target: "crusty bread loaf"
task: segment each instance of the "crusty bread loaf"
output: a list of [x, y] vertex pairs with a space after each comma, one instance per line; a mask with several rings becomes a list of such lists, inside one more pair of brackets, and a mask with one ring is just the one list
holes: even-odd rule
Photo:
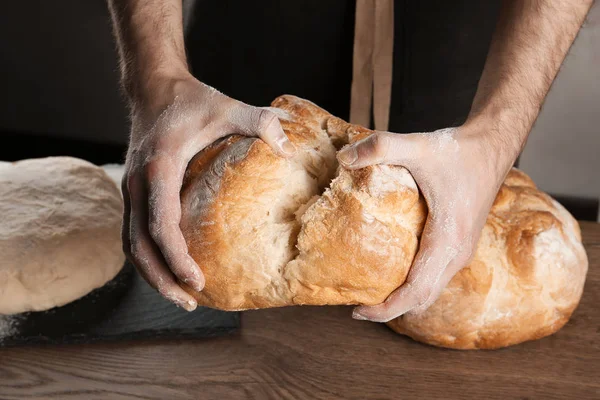
[[[378, 304], [404, 282], [416, 252], [427, 213], [426, 204], [409, 172], [397, 166], [374, 166], [355, 171], [339, 168], [335, 158], [336, 148], [370, 134], [369, 130], [346, 123], [307, 101], [291, 96], [280, 96], [272, 105], [287, 135], [300, 151], [291, 159], [279, 158], [259, 139], [231, 135], [198, 154], [188, 166], [181, 194], [182, 210], [181, 226], [191, 254], [206, 275], [206, 289], [198, 293], [187, 287], [201, 305], [227, 310], [237, 310], [295, 305]], [[420, 315], [407, 315], [388, 323], [392, 329], [426, 343], [457, 348], [496, 348], [544, 336], [556, 331], [566, 322], [579, 301], [587, 269], [587, 260], [576, 221], [563, 207], [537, 189], [524, 173], [512, 169], [500, 190], [485, 227], [473, 262], [455, 277], [435, 304]]]

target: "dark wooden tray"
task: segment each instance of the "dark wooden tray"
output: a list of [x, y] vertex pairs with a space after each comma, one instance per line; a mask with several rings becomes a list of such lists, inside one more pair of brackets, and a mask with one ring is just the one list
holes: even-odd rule
[[54, 344], [89, 343], [101, 341], [139, 340], [145, 338], [167, 338], [174, 339], [208, 337], [235, 332], [239, 326], [239, 313], [224, 312], [207, 308], [199, 308], [191, 313], [177, 307], [164, 299], [141, 278], [130, 263], [126, 263], [124, 267], [115, 278], [102, 287], [93, 291], [81, 299], [61, 307], [42, 312], [31, 312], [13, 316], [4, 316], [5, 326], [9, 321], [12, 327], [10, 333], [0, 338], [0, 347], [49, 343]]

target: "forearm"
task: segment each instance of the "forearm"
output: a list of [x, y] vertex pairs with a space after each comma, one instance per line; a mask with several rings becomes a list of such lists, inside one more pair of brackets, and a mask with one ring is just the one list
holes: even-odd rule
[[182, 20], [182, 0], [108, 0], [119, 52], [122, 85], [132, 106], [141, 102], [146, 102], [156, 94], [156, 89], [162, 81], [166, 81], [173, 77], [184, 75], [188, 70], [185, 53]]
[[549, 89], [594, 0], [505, 0], [471, 111], [467, 122], [486, 120], [493, 122], [493, 130], [510, 150], [512, 156], [516, 157], [524, 144]]

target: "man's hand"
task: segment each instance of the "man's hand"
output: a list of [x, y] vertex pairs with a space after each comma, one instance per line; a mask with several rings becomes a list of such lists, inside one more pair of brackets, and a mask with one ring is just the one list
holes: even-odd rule
[[354, 313], [354, 318], [385, 322], [409, 311], [416, 312], [424, 310], [432, 304], [455, 274], [469, 262], [475, 251], [479, 236], [498, 190], [518, 153], [518, 149], [498, 139], [493, 132], [486, 132], [482, 126], [465, 125], [458, 128], [451, 128], [429, 133], [397, 134], [378, 132], [340, 151], [338, 157], [344, 168], [355, 169], [377, 164], [388, 164], [406, 167], [412, 174], [428, 205], [429, 212], [420, 243], [419, 249], [405, 283], [393, 293], [381, 305], [358, 307]]
[[144, 278], [165, 297], [185, 309], [192, 310], [197, 306], [195, 300], [179, 286], [178, 279], [199, 291], [203, 290], [204, 280], [201, 269], [188, 254], [186, 243], [179, 227], [181, 212], [179, 194], [187, 165], [194, 155], [219, 138], [233, 133], [259, 137], [271, 146], [275, 152], [282, 156], [289, 156], [294, 152], [294, 148], [285, 135], [276, 116], [266, 109], [254, 107], [232, 99], [191, 77], [167, 82], [167, 86], [158, 92], [163, 97], [159, 103], [168, 105], [157, 116], [150, 107], [134, 108], [132, 116], [132, 131], [122, 188], [125, 200], [125, 209], [122, 234], [124, 250]]
[[383, 163], [404, 166], [412, 173], [428, 204], [429, 212], [418, 252], [405, 283], [381, 305], [356, 308], [354, 318], [385, 322], [409, 311], [420, 312], [432, 304], [452, 277], [469, 262], [475, 250], [479, 236], [499, 187], [525, 142], [551, 84], [593, 1], [589, 0], [505, 0], [470, 114], [466, 122], [460, 128], [421, 134], [396, 135], [380, 132], [340, 152], [339, 159], [348, 169]]
[[185, 170], [192, 157], [217, 139], [230, 134], [240, 134], [259, 137], [269, 144], [278, 155], [287, 156], [294, 152], [294, 148], [285, 135], [275, 115], [266, 109], [249, 106], [226, 96], [195, 79], [188, 71], [183, 36], [181, 0], [108, 0], [119, 51], [122, 85], [129, 102], [132, 118], [132, 126], [125, 174], [122, 186], [125, 203], [122, 237], [124, 250], [144, 278], [165, 297], [191, 312], [197, 305], [196, 300], [179, 286], [178, 281], [184, 282], [196, 290], [201, 291], [205, 282], [200, 268], [188, 254], [186, 243], [179, 227], [181, 215], [179, 194]]

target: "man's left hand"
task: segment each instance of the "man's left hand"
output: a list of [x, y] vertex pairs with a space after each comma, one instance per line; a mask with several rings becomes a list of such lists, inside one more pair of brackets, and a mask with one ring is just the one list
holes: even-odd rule
[[398, 134], [378, 132], [341, 150], [338, 154], [339, 161], [346, 169], [358, 169], [369, 165], [384, 164], [403, 166], [412, 174], [426, 201], [429, 211], [417, 254], [404, 284], [390, 295], [384, 303], [373, 306], [361, 306], [354, 309], [353, 318], [380, 322], [386, 322], [408, 312], [417, 313], [424, 311], [436, 300], [453, 276], [470, 262], [475, 252], [479, 237], [499, 188], [517, 156], [520, 147], [500, 137], [497, 130], [484, 123], [470, 123], [457, 128], [450, 128], [428, 133]]

